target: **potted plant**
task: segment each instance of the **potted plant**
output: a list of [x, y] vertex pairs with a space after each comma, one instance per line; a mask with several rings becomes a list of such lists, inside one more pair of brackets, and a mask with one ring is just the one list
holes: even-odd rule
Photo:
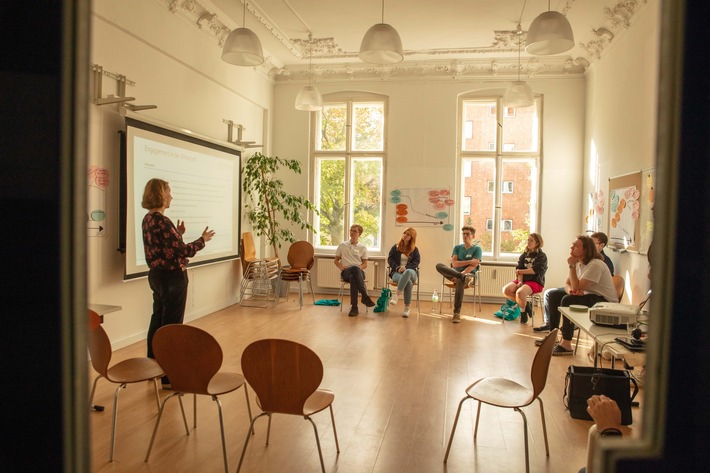
[[297, 174], [301, 174], [301, 167], [299, 161], [267, 156], [261, 153], [257, 152], [246, 161], [243, 170], [243, 182], [242, 189], [248, 196], [251, 204], [245, 204], [246, 216], [257, 236], [264, 236], [273, 249], [276, 257], [282, 241], [296, 242], [291, 229], [280, 226], [285, 222], [316, 232], [314, 228], [302, 214], [301, 211], [312, 211], [318, 216], [318, 210], [306, 197], [293, 195], [283, 190], [283, 181], [276, 176], [283, 169], [287, 169]]

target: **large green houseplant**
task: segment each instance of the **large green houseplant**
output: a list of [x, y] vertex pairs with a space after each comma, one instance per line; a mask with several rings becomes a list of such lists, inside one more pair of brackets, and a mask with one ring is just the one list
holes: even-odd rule
[[318, 210], [306, 197], [293, 195], [283, 190], [283, 181], [278, 178], [278, 174], [282, 169], [291, 171], [297, 174], [301, 174], [301, 167], [299, 161], [267, 156], [261, 153], [257, 152], [247, 160], [243, 168], [243, 180], [242, 189], [252, 203], [245, 205], [246, 216], [257, 236], [264, 236], [274, 251], [274, 255], [278, 257], [278, 249], [283, 241], [295, 242], [296, 240], [290, 229], [280, 226], [284, 223], [296, 225], [302, 229], [316, 231], [302, 212], [312, 211], [318, 216]]

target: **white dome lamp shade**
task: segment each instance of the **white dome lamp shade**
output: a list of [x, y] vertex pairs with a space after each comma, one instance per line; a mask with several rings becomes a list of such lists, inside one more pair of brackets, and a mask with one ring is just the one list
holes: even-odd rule
[[309, 31], [309, 84], [301, 89], [296, 96], [295, 107], [298, 110], [313, 112], [311, 111], [318, 111], [323, 110], [322, 97], [318, 89], [312, 85], [312, 58], [313, 50], [312, 52], [313, 44], [312, 35]]
[[298, 93], [296, 97], [295, 106], [296, 110], [309, 111], [319, 111], [323, 109], [322, 101], [322, 97], [318, 89], [311, 85], [309, 85], [302, 88]]
[[570, 50], [574, 45], [574, 38], [572, 28], [569, 22], [565, 16], [559, 12], [555, 11], [548, 11], [542, 13], [533, 20], [528, 31], [525, 49], [527, 53], [534, 55], [552, 55], [561, 53]]
[[518, 74], [518, 80], [511, 83], [505, 93], [503, 99], [503, 105], [507, 107], [519, 108], [523, 108], [531, 106], [534, 104], [534, 95], [530, 86], [524, 81], [520, 81], [521, 61], [520, 63], [521, 45], [522, 29], [520, 24], [517, 25], [518, 45], [518, 62], [517, 66]]
[[384, 0], [382, 1], [382, 22], [374, 25], [367, 31], [361, 43], [359, 54], [361, 60], [368, 63], [379, 64], [394, 64], [402, 61], [404, 57], [401, 39], [395, 28], [388, 24], [384, 24]]
[[221, 59], [230, 64], [241, 66], [258, 66], [264, 62], [263, 51], [259, 38], [254, 32], [245, 27], [246, 9], [246, 0], [244, 6], [244, 12], [243, 27], [234, 29], [228, 36], [224, 43]]

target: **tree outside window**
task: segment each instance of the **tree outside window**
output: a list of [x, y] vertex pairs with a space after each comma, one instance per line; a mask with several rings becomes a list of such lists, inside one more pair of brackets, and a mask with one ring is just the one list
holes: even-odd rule
[[324, 109], [316, 115], [314, 142], [315, 181], [314, 185], [315, 203], [321, 213], [314, 223], [317, 233], [316, 247], [320, 249], [334, 249], [341, 242], [349, 238], [347, 229], [356, 222], [365, 228], [359, 240], [370, 249], [376, 251], [381, 250], [383, 173], [385, 153], [385, 99], [381, 98], [346, 99], [324, 103]]

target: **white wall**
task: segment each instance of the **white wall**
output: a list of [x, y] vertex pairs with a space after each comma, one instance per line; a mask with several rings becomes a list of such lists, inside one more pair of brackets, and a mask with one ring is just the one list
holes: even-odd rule
[[[650, 0], [644, 10], [634, 18], [634, 23], [621, 37], [615, 38], [605, 52], [601, 61], [592, 68], [587, 81], [588, 106], [585, 145], [585, 173], [584, 188], [585, 194], [595, 190], [591, 169], [596, 158], [599, 168], [599, 184], [608, 199], [608, 182], [609, 178], [655, 167], [657, 104], [659, 63], [660, 6], [658, 0]], [[623, 301], [637, 303], [644, 299], [649, 286], [647, 257], [634, 252], [620, 253], [607, 251], [617, 268], [616, 272], [626, 279], [626, 293]], [[603, 230], [608, 234], [609, 217], [608, 202], [606, 212], [603, 216]], [[587, 205], [583, 198], [583, 208], [579, 215], [584, 215]], [[597, 155], [593, 156], [593, 144]]]
[[[465, 93], [502, 94], [508, 83], [492, 81], [412, 81], [400, 83], [394, 81], [350, 82], [341, 85], [317, 84], [322, 94], [351, 90], [369, 91], [389, 96], [389, 113], [388, 158], [385, 171], [385, 196], [392, 189], [400, 187], [449, 187], [456, 190], [461, 178], [458, 173], [456, 124], [458, 96]], [[579, 224], [574, 218], [579, 207], [583, 167], [585, 80], [567, 79], [530, 81], [534, 91], [544, 96], [543, 125], [543, 169], [541, 231], [545, 239], [545, 249], [552, 261], [563, 261], [560, 265], [551, 264], [547, 279], [553, 284], [562, 283], [566, 267], [565, 261], [570, 240], [580, 231]], [[302, 84], [277, 83], [275, 92], [274, 151], [281, 156], [301, 160], [304, 169], [311, 169], [312, 164], [308, 160], [308, 141], [309, 113], [294, 110], [295, 97]], [[421, 277], [422, 291], [428, 293], [441, 286], [441, 278], [435, 270], [435, 263], [449, 261], [452, 247], [459, 242], [460, 233], [431, 228], [418, 228], [418, 245], [422, 254]], [[402, 229], [392, 224], [392, 206], [385, 203], [384, 252], [399, 239]], [[292, 190], [302, 186], [302, 179], [290, 183]]]
[[[310, 194], [309, 113], [294, 110], [295, 95], [303, 84], [271, 83], [263, 69], [233, 67], [221, 61], [219, 45], [193, 25], [156, 3], [139, 0], [93, 0], [92, 62], [137, 82], [126, 94], [137, 98], [136, 104], [156, 104], [159, 108], [139, 113], [220, 140], [226, 140], [227, 128], [221, 119], [230, 119], [247, 127], [247, 138], [266, 145], [265, 152], [301, 161], [304, 173], [299, 177], [284, 176], [288, 192]], [[604, 187], [610, 177], [654, 166], [658, 36], [658, 0], [651, 0], [629, 30], [615, 38], [599, 63], [594, 64], [587, 79], [531, 80], [533, 89], [544, 97], [543, 128], [541, 233], [551, 262], [547, 287], [561, 285], [566, 274], [565, 261], [572, 238], [585, 229], [586, 194], [594, 189], [589, 170], [592, 140], [598, 150], [600, 181]], [[389, 158], [385, 171], [385, 190], [405, 186], [456, 188], [458, 181], [456, 155], [456, 106], [460, 93], [502, 91], [507, 84], [500, 80], [390, 81], [381, 81], [317, 84], [323, 94], [351, 90], [363, 90], [388, 95], [390, 102]], [[117, 106], [90, 106], [90, 164], [108, 168], [112, 181], [106, 193], [106, 236], [88, 238], [89, 301], [123, 306], [123, 310], [105, 317], [105, 326], [116, 348], [144, 339], [151, 311], [151, 292], [145, 279], [122, 283], [124, 259], [118, 252], [118, 132], [123, 124]], [[234, 303], [238, 294], [239, 263], [229, 262], [189, 270], [190, 283], [186, 320], [197, 318]], [[422, 252], [422, 291], [428, 293], [441, 283], [433, 265], [449, 259], [451, 247], [458, 242], [458, 232], [444, 233], [440, 230], [420, 229], [418, 242]], [[636, 302], [647, 288], [645, 256], [628, 253], [611, 255], [621, 274], [627, 277], [627, 293]], [[384, 230], [385, 249], [397, 241], [402, 229], [386, 222]], [[105, 77], [103, 95], [115, 94], [115, 82]]]
[[[136, 97], [135, 104], [156, 104], [158, 109], [137, 112], [142, 115], [219, 140], [227, 141], [227, 126], [221, 120], [228, 119], [246, 126], [246, 139], [268, 144], [269, 136], [264, 127], [265, 116], [269, 120], [273, 97], [273, 85], [262, 69], [235, 67], [220, 60], [221, 50], [217, 43], [178, 15], [171, 13], [157, 2], [141, 0], [94, 0], [92, 16], [92, 47], [91, 62], [111, 72], [127, 76], [136, 85], [127, 87], [126, 95]], [[145, 278], [123, 282], [124, 256], [118, 252], [119, 142], [117, 132], [123, 128], [123, 119], [116, 105], [90, 106], [90, 123], [89, 164], [109, 169], [110, 183], [105, 195], [106, 233], [104, 237], [90, 237], [88, 247], [88, 288], [90, 302], [122, 306], [122, 311], [106, 315], [104, 325], [116, 349], [144, 339], [152, 310], [152, 294]], [[190, 280], [185, 320], [190, 320], [213, 312], [237, 302], [240, 275], [238, 262], [225, 262], [188, 270]], [[103, 77], [103, 97], [116, 93], [116, 83], [112, 78]]]

